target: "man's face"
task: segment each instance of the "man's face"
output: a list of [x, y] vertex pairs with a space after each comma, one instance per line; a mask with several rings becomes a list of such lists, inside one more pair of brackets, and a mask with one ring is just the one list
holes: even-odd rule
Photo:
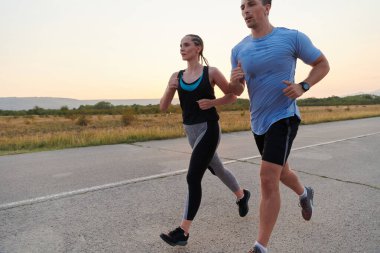
[[258, 27], [267, 17], [269, 11], [270, 5], [265, 6], [263, 5], [261, 0], [241, 0], [241, 7], [240, 5], [242, 15], [246, 23], [248, 28], [254, 29]]

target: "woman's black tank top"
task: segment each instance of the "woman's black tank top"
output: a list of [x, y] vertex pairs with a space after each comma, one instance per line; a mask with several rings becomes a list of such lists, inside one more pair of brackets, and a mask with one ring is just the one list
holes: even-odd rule
[[197, 87], [193, 91], [190, 87], [196, 85], [198, 79], [194, 82], [189, 84], [185, 83], [182, 79], [182, 75], [184, 70], [179, 71], [178, 77], [179, 79], [178, 91], [180, 103], [182, 109], [183, 123], [189, 125], [200, 123], [208, 121], [215, 121], [219, 120], [219, 116], [217, 112], [215, 107], [205, 110], [200, 109], [197, 101], [201, 99], [215, 99], [214, 89], [209, 82], [208, 67], [204, 66], [203, 70], [202, 79]]

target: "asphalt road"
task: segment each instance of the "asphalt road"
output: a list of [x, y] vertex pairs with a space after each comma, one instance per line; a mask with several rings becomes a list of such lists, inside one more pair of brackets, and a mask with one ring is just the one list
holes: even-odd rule
[[[207, 172], [203, 181], [203, 197], [200, 209], [192, 228], [188, 245], [184, 247], [170, 247], [161, 241], [159, 234], [176, 227], [180, 223], [187, 186], [185, 177], [190, 153], [190, 148], [185, 138], [137, 143], [130, 145], [113, 145], [5, 156], [0, 156], [0, 253], [28, 252], [120, 252], [135, 253], [158, 252], [182, 253], [189, 252], [226, 253], [247, 252], [252, 245], [257, 234], [259, 198], [259, 168], [260, 160], [251, 132], [223, 134], [218, 153], [227, 166], [235, 175], [243, 187], [251, 190], [250, 212], [245, 218], [239, 217], [233, 194], [215, 177]], [[281, 186], [282, 208], [269, 247], [270, 252], [361, 252], [380, 253], [380, 117], [365, 119], [301, 126], [290, 157], [291, 165], [305, 185], [311, 185], [315, 190], [315, 211], [311, 221], [307, 222], [302, 219], [296, 195], [286, 187]]]

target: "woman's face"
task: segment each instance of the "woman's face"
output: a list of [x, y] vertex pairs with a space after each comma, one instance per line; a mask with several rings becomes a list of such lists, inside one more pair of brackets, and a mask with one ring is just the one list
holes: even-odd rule
[[180, 52], [183, 60], [189, 61], [190, 60], [194, 58], [197, 59], [199, 59], [199, 54], [201, 50], [201, 46], [199, 46], [195, 45], [190, 36], [185, 36], [181, 41], [180, 48]]

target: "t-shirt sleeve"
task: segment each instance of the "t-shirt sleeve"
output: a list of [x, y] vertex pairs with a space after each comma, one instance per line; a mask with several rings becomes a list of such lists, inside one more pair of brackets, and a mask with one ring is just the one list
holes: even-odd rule
[[234, 47], [231, 51], [231, 65], [232, 69], [236, 68], [238, 64], [237, 53], [236, 47], [235, 49]]
[[297, 57], [307, 64], [311, 64], [322, 54], [320, 50], [314, 46], [309, 37], [307, 36], [303, 33], [298, 31], [297, 36]]

